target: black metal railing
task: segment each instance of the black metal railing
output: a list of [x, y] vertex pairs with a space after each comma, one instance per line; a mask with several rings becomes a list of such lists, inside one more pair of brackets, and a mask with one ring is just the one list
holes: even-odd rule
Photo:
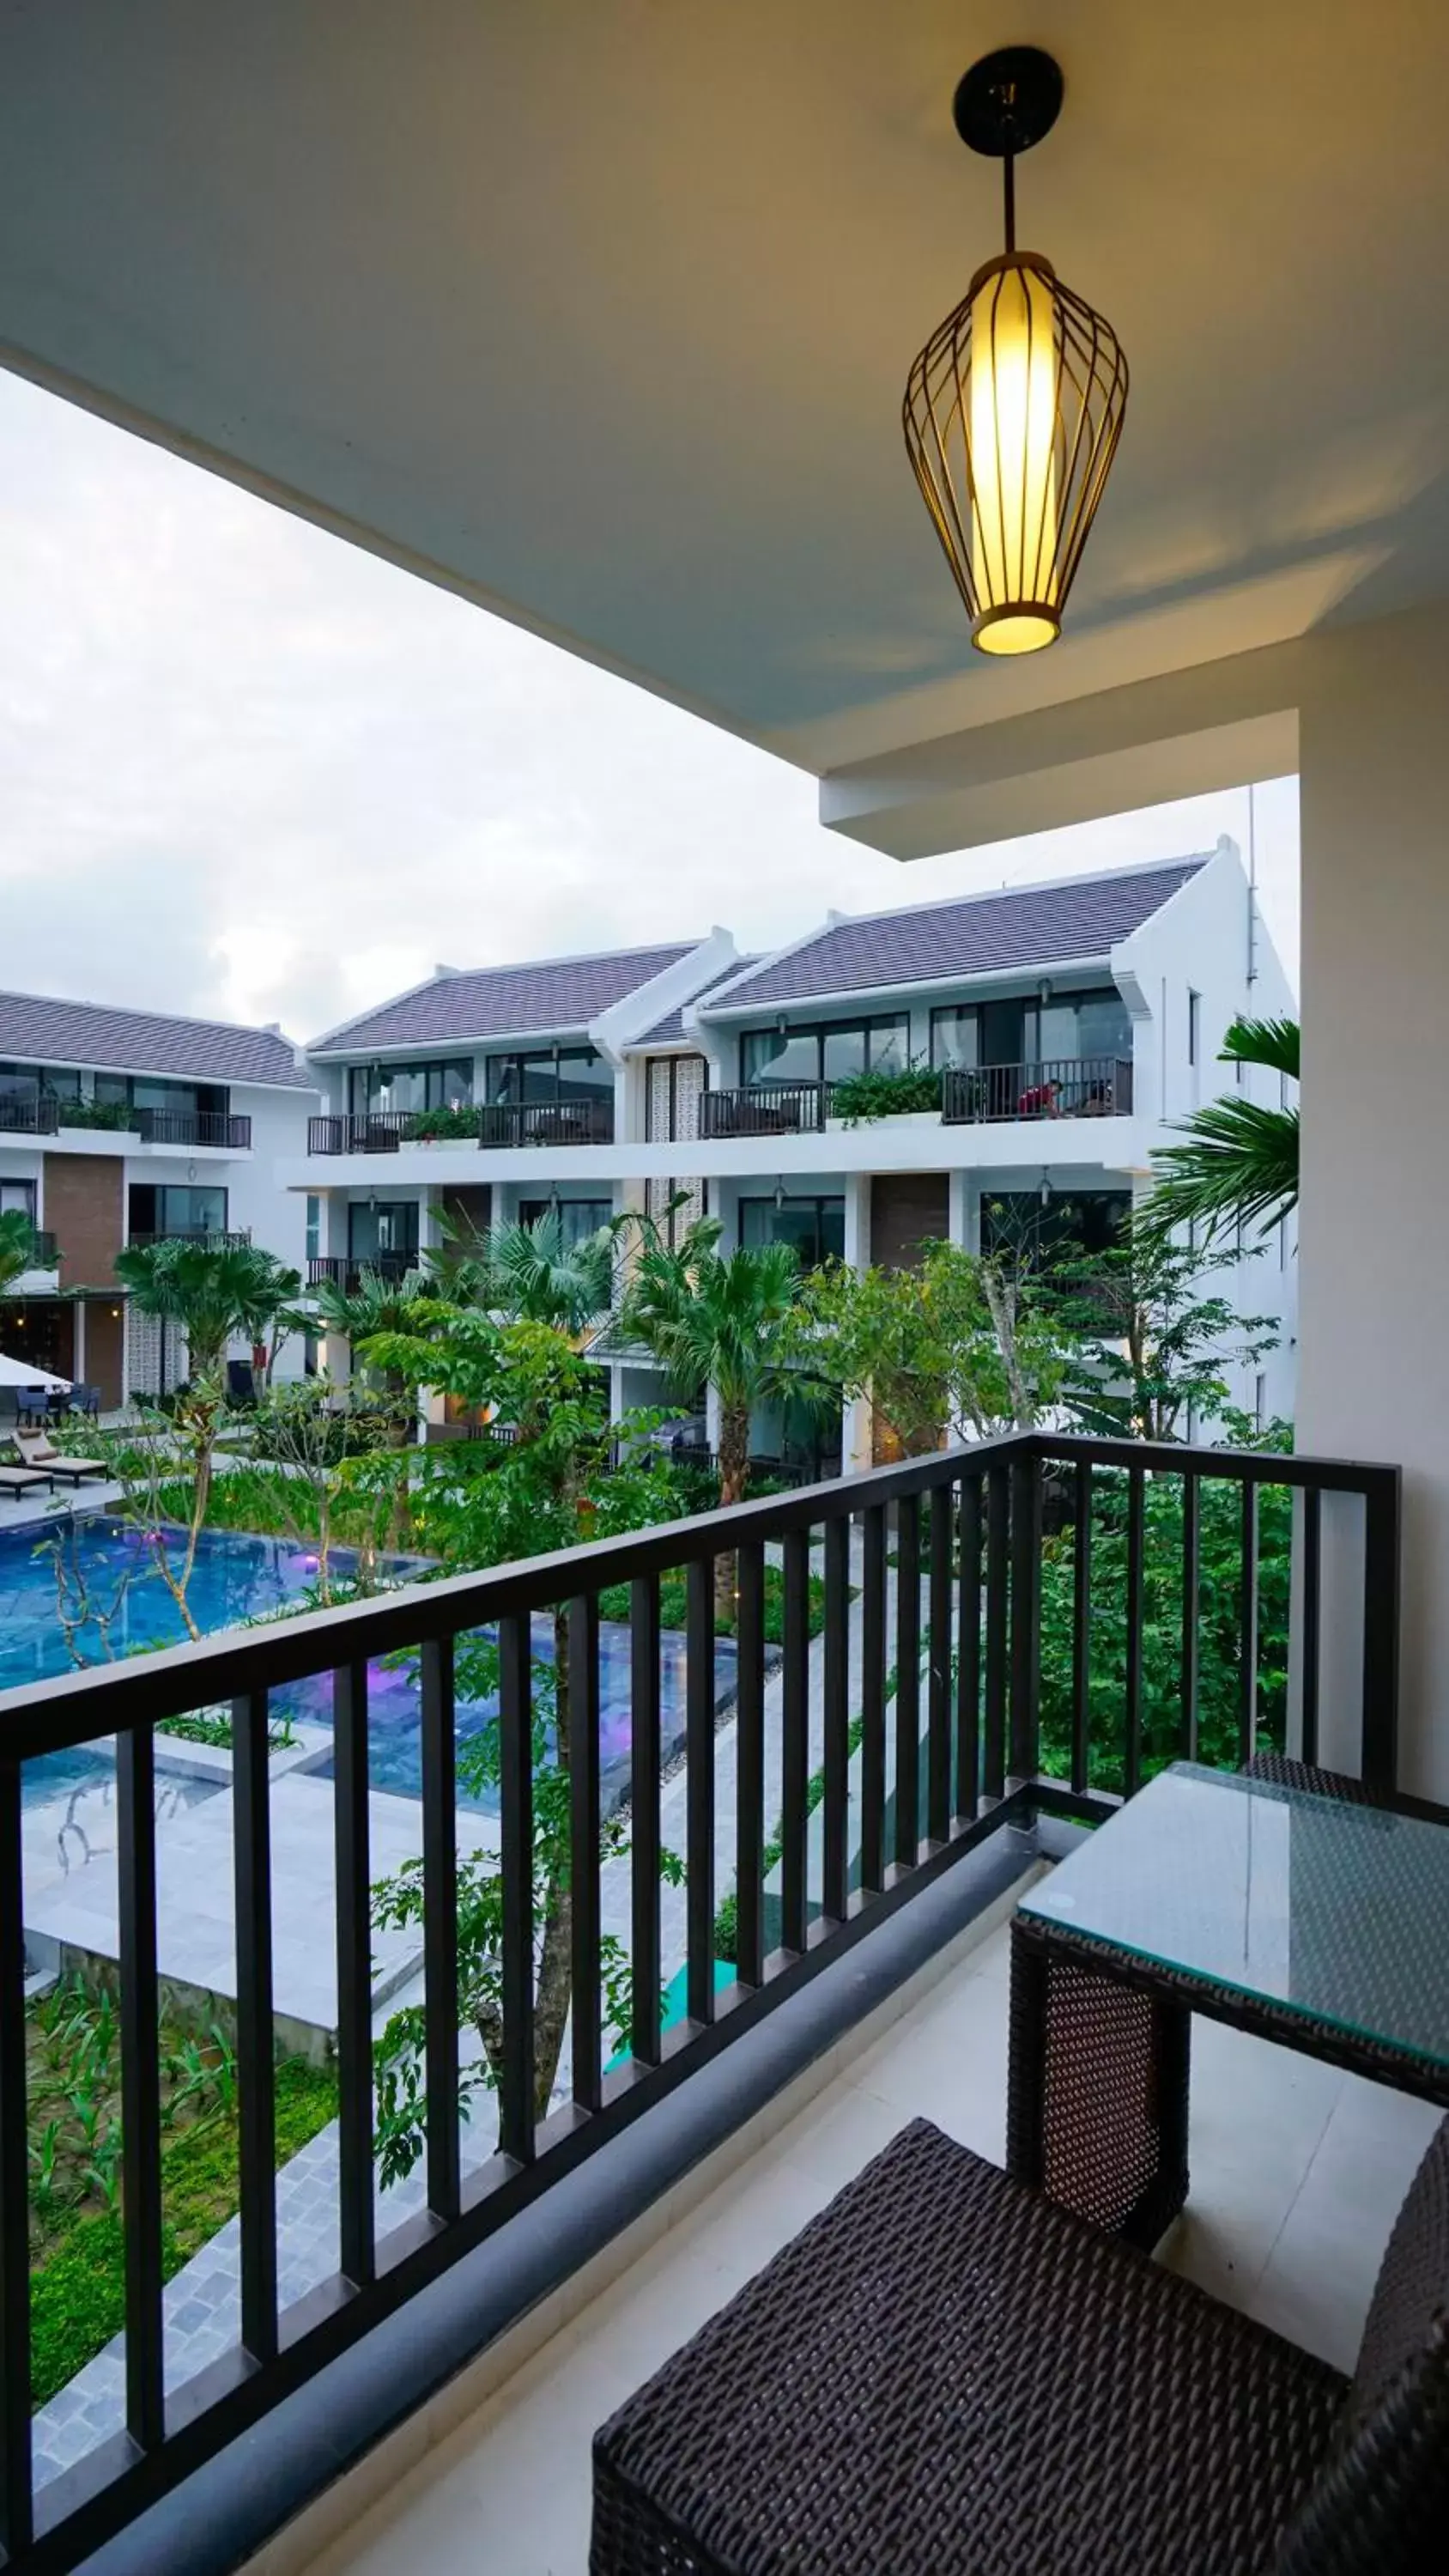
[[[1221, 1661], [1225, 1606], [1199, 1624], [1205, 1529], [1228, 1517], [1236, 1566], [1230, 1763], [1253, 1753], [1270, 1676], [1259, 1648], [1261, 1514], [1273, 1494], [1295, 1515], [1293, 1609], [1303, 1751], [1317, 1750], [1326, 1496], [1356, 1519], [1363, 1638], [1354, 1681], [1359, 1768], [1381, 1790], [1396, 1782], [1399, 1472], [1389, 1466], [1023, 1434], [553, 1555], [420, 1586], [0, 1694], [0, 2545], [10, 2566], [70, 2567], [435, 2278], [987, 1838], [1044, 1812], [1092, 1819], [1110, 1811], [1095, 1778], [1108, 1751], [1128, 1795], [1157, 1760], [1199, 1753], [1206, 1634]], [[116, 1740], [117, 1980], [124, 2108], [125, 2428], [32, 2494], [22, 1825], [24, 1762]], [[169, 2394], [164, 2381], [155, 1727], [218, 1702], [232, 1708], [241, 2344]], [[318, 1852], [335, 1853], [339, 2262], [337, 2276], [282, 2311], [278, 2291], [269, 1721], [273, 1701], [322, 1676], [331, 1694], [334, 1781]], [[374, 2179], [369, 1777], [370, 1669], [408, 1649], [420, 1658], [426, 2213], [380, 2234]], [[467, 2166], [460, 2109], [455, 1646], [485, 1624], [499, 1640], [499, 1707], [497, 2152]], [[567, 2101], [540, 2113], [535, 2062], [533, 1617], [556, 1609], [568, 1620], [572, 1758], [568, 1785], [572, 2040]], [[664, 2027], [659, 1802], [662, 1769], [679, 1746], [662, 1698], [661, 1585], [682, 1576], [686, 2018]], [[631, 1837], [628, 1860], [610, 1865], [601, 1824], [601, 1599], [628, 1601]], [[717, 1571], [729, 1559], [734, 1667], [733, 1982], [716, 1990]], [[633, 2001], [610, 2072], [601, 1869], [627, 1869]], [[1153, 1647], [1154, 1738], [1143, 1731], [1149, 1609], [1160, 1624], [1166, 1582], [1182, 1649], [1164, 1694]], [[812, 1782], [811, 1633], [819, 1615], [824, 1758]], [[766, 1758], [767, 1625], [778, 1638], [780, 1745]], [[1044, 1585], [1057, 1612], [1068, 1573], [1068, 1645], [1043, 1666]], [[1176, 1503], [1169, 1563], [1146, 1546], [1167, 1496]], [[1351, 1598], [1334, 1572], [1335, 1636]]]
[[454, 1109], [380, 1111], [352, 1114], [328, 1113], [308, 1119], [307, 1148], [309, 1155], [334, 1155], [358, 1153], [391, 1153], [410, 1143], [446, 1143], [470, 1145], [479, 1141], [480, 1119], [488, 1114], [471, 1105]]
[[210, 1249], [233, 1249], [249, 1247], [252, 1241], [251, 1229], [223, 1229], [177, 1226], [166, 1226], [153, 1229], [131, 1229], [128, 1238], [128, 1248], [148, 1248], [162, 1243], [175, 1242], [204, 1246]]
[[614, 1141], [614, 1105], [612, 1099], [586, 1099], [575, 1102], [489, 1103], [480, 1110], [479, 1143], [484, 1149], [609, 1144]]
[[32, 1252], [30, 1268], [37, 1271], [55, 1269], [59, 1258], [57, 1238], [53, 1231], [42, 1229], [32, 1229]]
[[28, 1098], [11, 1094], [0, 1094], [0, 1133], [54, 1135], [59, 1129], [59, 1100], [55, 1097]]
[[251, 1117], [206, 1111], [184, 1112], [137, 1107], [134, 1112], [133, 1126], [144, 1142], [165, 1146], [219, 1148], [234, 1152], [250, 1151], [252, 1139]]
[[413, 1249], [398, 1251], [386, 1250], [358, 1256], [312, 1256], [307, 1261], [307, 1285], [312, 1286], [326, 1284], [337, 1286], [347, 1295], [355, 1294], [364, 1273], [394, 1283], [421, 1267], [421, 1252]]
[[942, 1079], [942, 1123], [975, 1123], [1130, 1114], [1133, 1097], [1133, 1067], [1129, 1060], [1112, 1057], [1044, 1060], [1015, 1064], [945, 1069]]
[[751, 1086], [706, 1091], [700, 1098], [701, 1137], [711, 1140], [757, 1137], [821, 1131], [826, 1125], [827, 1093], [824, 1084], [808, 1082], [764, 1082]]

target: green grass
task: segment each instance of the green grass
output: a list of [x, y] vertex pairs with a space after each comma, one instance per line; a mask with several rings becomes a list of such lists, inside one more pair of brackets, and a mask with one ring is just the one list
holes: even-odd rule
[[[88, 2191], [46, 2238], [31, 2280], [33, 2407], [43, 2405], [125, 2326], [124, 2230], [119, 2210], [102, 2208]], [[169, 2281], [235, 2213], [239, 2204], [237, 2118], [234, 2105], [198, 2119], [173, 2134], [163, 2146], [161, 2162], [164, 2218], [162, 2244], [163, 2277]], [[277, 2163], [285, 2163], [335, 2116], [337, 2099], [334, 2075], [294, 2058], [278, 2066], [275, 2080]]]

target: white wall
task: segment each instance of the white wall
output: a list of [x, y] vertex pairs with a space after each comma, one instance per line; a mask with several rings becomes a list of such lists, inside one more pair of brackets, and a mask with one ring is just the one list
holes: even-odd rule
[[1407, 1787], [1449, 1801], [1449, 1339], [1443, 1316], [1449, 1274], [1449, 1189], [1446, 1185], [1444, 1000], [1449, 962], [1449, 608], [1318, 637], [1300, 710], [1304, 1033], [1300, 1445], [1302, 1449], [1402, 1463], [1405, 1479], [1403, 1770]]

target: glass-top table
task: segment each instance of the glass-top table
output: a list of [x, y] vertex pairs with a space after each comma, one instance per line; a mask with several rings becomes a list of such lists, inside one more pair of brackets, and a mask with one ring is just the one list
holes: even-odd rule
[[1153, 2243], [1186, 2197], [1190, 2014], [1202, 2012], [1449, 2106], [1449, 1828], [1298, 1788], [1182, 1764], [1163, 1772], [1024, 1898], [1014, 1922], [1008, 2160], [1014, 2172], [1101, 2224]]

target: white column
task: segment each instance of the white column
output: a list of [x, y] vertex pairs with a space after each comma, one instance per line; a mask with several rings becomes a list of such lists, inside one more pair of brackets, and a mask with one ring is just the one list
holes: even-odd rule
[[[1442, 1287], [1449, 1274], [1449, 1206], [1444, 1005], [1449, 963], [1449, 610], [1442, 608], [1316, 637], [1300, 714], [1303, 877], [1303, 1125], [1298, 1448], [1402, 1464], [1405, 1481], [1401, 1781], [1412, 1792], [1449, 1800], [1449, 1344]], [[1325, 1523], [1324, 1760], [1345, 1749], [1332, 1683], [1357, 1688], [1352, 1566], [1328, 1550], [1333, 1515]]]
[[[844, 1260], [859, 1273], [869, 1267], [871, 1254], [870, 1227], [871, 1175], [853, 1172], [844, 1177]], [[845, 1404], [842, 1426], [842, 1465], [844, 1474], [864, 1473], [873, 1465], [873, 1436], [872, 1407], [863, 1399]]]

